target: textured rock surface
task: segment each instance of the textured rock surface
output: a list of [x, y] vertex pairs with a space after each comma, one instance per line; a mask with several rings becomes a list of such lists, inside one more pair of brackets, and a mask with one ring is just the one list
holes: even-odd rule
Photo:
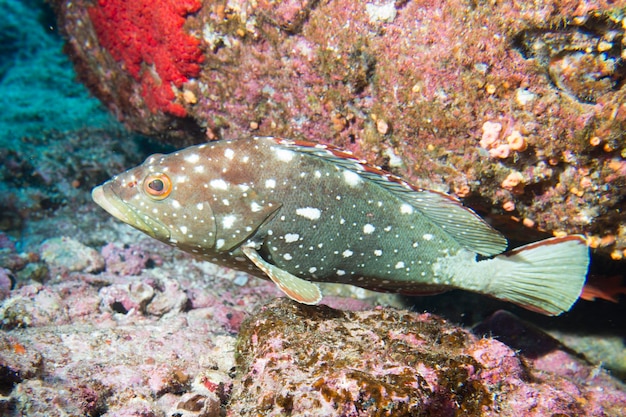
[[[67, 49], [83, 81], [128, 127], [151, 135], [168, 136], [179, 146], [208, 139], [245, 137], [254, 134], [293, 137], [332, 143], [409, 178], [419, 185], [455, 193], [475, 206], [554, 234], [581, 232], [591, 236], [591, 245], [619, 260], [626, 249], [623, 202], [626, 179], [626, 150], [622, 132], [626, 126], [624, 50], [623, 1], [477, 2], [455, 1], [296, 1], [273, 2], [189, 0], [176, 7], [169, 1], [127, 3], [120, 0], [108, 2], [53, 0], [61, 27], [68, 37]], [[129, 34], [113, 39], [111, 33], [134, 34], [147, 42], [139, 49]]]
[[[58, 244], [68, 239], [50, 239], [41, 244], [41, 252], [46, 254], [41, 262], [48, 267], [38, 283], [29, 275], [21, 274], [34, 260], [18, 264], [8, 261], [18, 256], [14, 248], [6, 247], [1, 263], [13, 278], [12, 288], [0, 305], [0, 412], [2, 416], [121, 415], [170, 415], [187, 410], [202, 411], [204, 416], [219, 416], [221, 407], [228, 397], [234, 364], [235, 337], [247, 309], [277, 294], [272, 285], [260, 280], [241, 280], [241, 275], [184, 257], [177, 259], [168, 255], [150, 263], [148, 253], [160, 253], [164, 248], [149, 241], [139, 242], [125, 251], [113, 251], [107, 246], [92, 256], [104, 265], [104, 270], [90, 272], [90, 266], [71, 261], [86, 253], [85, 247], [74, 241], [66, 246]], [[130, 272], [118, 269], [120, 253], [134, 266]], [[235, 296], [226, 287], [236, 291], [256, 288], [249, 299], [241, 293]], [[227, 274], [217, 279], [220, 270]]]
[[[228, 416], [272, 415], [329, 416], [478, 416], [571, 415], [590, 416], [623, 415], [626, 405], [624, 388], [609, 377], [568, 354], [555, 344], [543, 344], [545, 351], [531, 358], [521, 356], [502, 342], [489, 338], [479, 338], [430, 314], [419, 314], [382, 308], [358, 312], [344, 312], [324, 307], [311, 307], [277, 299], [243, 324], [237, 349], [239, 368]], [[542, 342], [535, 340], [534, 347], [538, 349]]]
[[[152, 415], [221, 416], [229, 399], [234, 373], [236, 336], [245, 317], [280, 294], [272, 283], [196, 260], [150, 239], [146, 240], [131, 229], [122, 228], [114, 241], [134, 241], [133, 245], [110, 244], [97, 251], [69, 238], [52, 238], [44, 241], [37, 252], [43, 255], [18, 252], [13, 241], [0, 232], [0, 416], [35, 416], [90, 415], [123, 416]], [[329, 300], [335, 307], [361, 309], [371, 306], [367, 301], [330, 296]], [[52, 221], [47, 227], [55, 229]]]
[[[479, 337], [434, 315], [383, 308], [346, 312], [325, 306], [307, 307], [282, 298], [260, 307], [277, 293], [271, 284], [258, 280], [242, 285], [235, 283], [240, 275], [217, 269], [183, 259], [175, 261], [180, 287], [172, 288], [157, 277], [174, 274], [170, 258], [163, 268], [148, 269], [129, 280], [111, 277], [106, 271], [98, 275], [73, 272], [62, 281], [38, 287], [26, 286], [14, 290], [11, 298], [0, 304], [0, 413], [7, 416], [58, 415], [250, 416], [257, 415], [331, 416], [336, 415], [365, 416], [507, 416], [534, 415], [621, 416], [626, 408], [626, 387], [599, 368], [587, 364], [568, 353], [566, 348], [540, 332], [533, 332], [515, 318], [502, 312], [483, 324], [483, 331], [500, 331], [501, 337], [525, 355], [497, 340]], [[182, 293], [187, 299], [186, 308], [151, 309], [161, 294], [172, 300]], [[11, 300], [34, 300], [38, 309], [15, 309]], [[110, 303], [114, 288], [126, 288], [115, 302]], [[141, 303], [129, 306], [123, 301], [133, 297]], [[335, 299], [335, 305], [345, 308], [351, 304]], [[47, 294], [63, 294], [51, 303]]]

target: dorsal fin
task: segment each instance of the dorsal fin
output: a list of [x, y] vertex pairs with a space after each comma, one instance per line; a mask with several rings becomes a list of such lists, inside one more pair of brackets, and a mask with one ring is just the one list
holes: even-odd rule
[[356, 173], [361, 177], [377, 184], [413, 207], [439, 227], [446, 233], [467, 249], [485, 256], [492, 256], [503, 252], [507, 246], [507, 241], [505, 237], [489, 225], [472, 210], [462, 205], [460, 201], [446, 194], [430, 190], [416, 188], [404, 180], [394, 175], [355, 157], [352, 153], [341, 150], [332, 146], [305, 141], [295, 141], [277, 138], [272, 138], [278, 145], [285, 146], [291, 150], [304, 153], [324, 159], [333, 164]]

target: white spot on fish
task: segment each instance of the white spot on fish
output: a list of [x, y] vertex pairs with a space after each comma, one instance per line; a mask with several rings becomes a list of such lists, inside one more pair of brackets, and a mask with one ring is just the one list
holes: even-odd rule
[[204, 165], [196, 165], [193, 170], [196, 173], [203, 173], [205, 169]]
[[251, 211], [253, 212], [257, 212], [261, 210], [263, 208], [258, 203], [254, 202], [252, 202], [250, 206]]
[[285, 242], [289, 243], [296, 242], [299, 238], [300, 237], [299, 234], [290, 233], [286, 233], [284, 239], [285, 237]]
[[184, 158], [186, 162], [188, 162], [192, 164], [194, 164], [198, 162], [200, 158], [198, 154], [194, 153], [191, 153], [193, 154], [188, 155]]
[[214, 179], [209, 182], [209, 183], [212, 188], [223, 190], [227, 190], [228, 188], [228, 184], [222, 179]]
[[371, 234], [375, 231], [375, 227], [373, 225], [369, 224], [365, 224], [363, 227], [363, 232], [366, 234]]
[[337, 270], [336, 273], [338, 276], [342, 276], [345, 275], [346, 272], [343, 270]]
[[186, 234], [188, 230], [189, 229], [185, 226], [180, 226], [179, 229], [182, 234]]
[[382, 256], [383, 252], [382, 250], [378, 249], [374, 251], [374, 255], [378, 257], [381, 256]]
[[342, 256], [345, 258], [349, 257], [353, 255], [353, 251], [352, 251], [348, 249], [343, 252], [342, 251]]
[[274, 179], [269, 179], [265, 181], [265, 187], [268, 188], [275, 188], [276, 184], [276, 180]]
[[400, 261], [396, 263], [395, 268], [396, 269], [400, 269], [405, 267], [405, 266], [404, 262]]
[[429, 241], [433, 239], [434, 236], [432, 234], [428, 234], [428, 233], [422, 236], [424, 240], [425, 240]]
[[224, 150], [224, 155], [227, 159], [232, 160], [235, 154], [233, 150], [229, 148], [228, 148]]
[[291, 255], [292, 254], [287, 253], [286, 252], [283, 256], [284, 259], [290, 261], [288, 260], [292, 260], [293, 259]]
[[356, 173], [352, 171], [346, 170], [344, 170], [343, 174], [344, 180], [348, 185], [354, 187], [360, 184], [361, 180], [361, 177]]
[[317, 208], [310, 207], [306, 207], [304, 208], [300, 208], [296, 209], [296, 214], [300, 216], [304, 217], [310, 220], [316, 220], [320, 218], [321, 214], [321, 210]]
[[402, 204], [400, 208], [400, 212], [403, 214], [412, 214], [413, 212], [413, 207], [408, 204]]
[[281, 161], [285, 162], [289, 162], [293, 159], [294, 155], [295, 154], [291, 151], [288, 150], [277, 148], [273, 151], [275, 152], [277, 158]]
[[175, 209], [177, 209], [181, 208], [181, 204], [176, 200], [172, 200], [171, 202], [171, 206]]
[[198, 203], [196, 206], [197, 210], [203, 210], [203, 203]]
[[314, 273], [318, 270], [317, 269], [316, 267], [313, 267], [309, 268], [309, 273], [313, 274]]
[[216, 249], [220, 249], [225, 243], [224, 239], [217, 239], [216, 244]]
[[224, 217], [222, 222], [225, 229], [228, 229], [232, 227], [236, 219], [236, 216], [234, 215], [229, 215]]
[[317, 179], [321, 178], [322, 175], [320, 171], [318, 170], [317, 169], [314, 173], [315, 178], [319, 178]]

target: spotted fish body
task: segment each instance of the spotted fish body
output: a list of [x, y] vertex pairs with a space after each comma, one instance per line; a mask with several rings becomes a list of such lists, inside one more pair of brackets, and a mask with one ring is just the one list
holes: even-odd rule
[[547, 314], [558, 314], [569, 309], [581, 292], [590, 259], [583, 237], [573, 236], [542, 241], [481, 261], [476, 260], [477, 254], [488, 257], [503, 253], [507, 244], [506, 239], [471, 211], [450, 196], [432, 191], [414, 188], [402, 180], [354, 158], [351, 154], [323, 145], [266, 137], [215, 142], [188, 148], [169, 155], [152, 155], [141, 165], [115, 177], [93, 191], [93, 199], [115, 217], [168, 244], [198, 255], [209, 261], [271, 279], [292, 299], [313, 305], [322, 299], [316, 282], [347, 283], [374, 290], [410, 294], [437, 292], [457, 288], [478, 292], [514, 302], [527, 308]]

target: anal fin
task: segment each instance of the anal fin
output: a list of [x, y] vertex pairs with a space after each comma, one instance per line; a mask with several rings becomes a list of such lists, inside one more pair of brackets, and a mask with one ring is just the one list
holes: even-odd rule
[[254, 248], [250, 247], [241, 247], [243, 253], [277, 285], [280, 290], [293, 300], [304, 304], [315, 305], [321, 301], [322, 295], [318, 285], [309, 281], [299, 278], [283, 270], [276, 266], [269, 263], [262, 258]]

